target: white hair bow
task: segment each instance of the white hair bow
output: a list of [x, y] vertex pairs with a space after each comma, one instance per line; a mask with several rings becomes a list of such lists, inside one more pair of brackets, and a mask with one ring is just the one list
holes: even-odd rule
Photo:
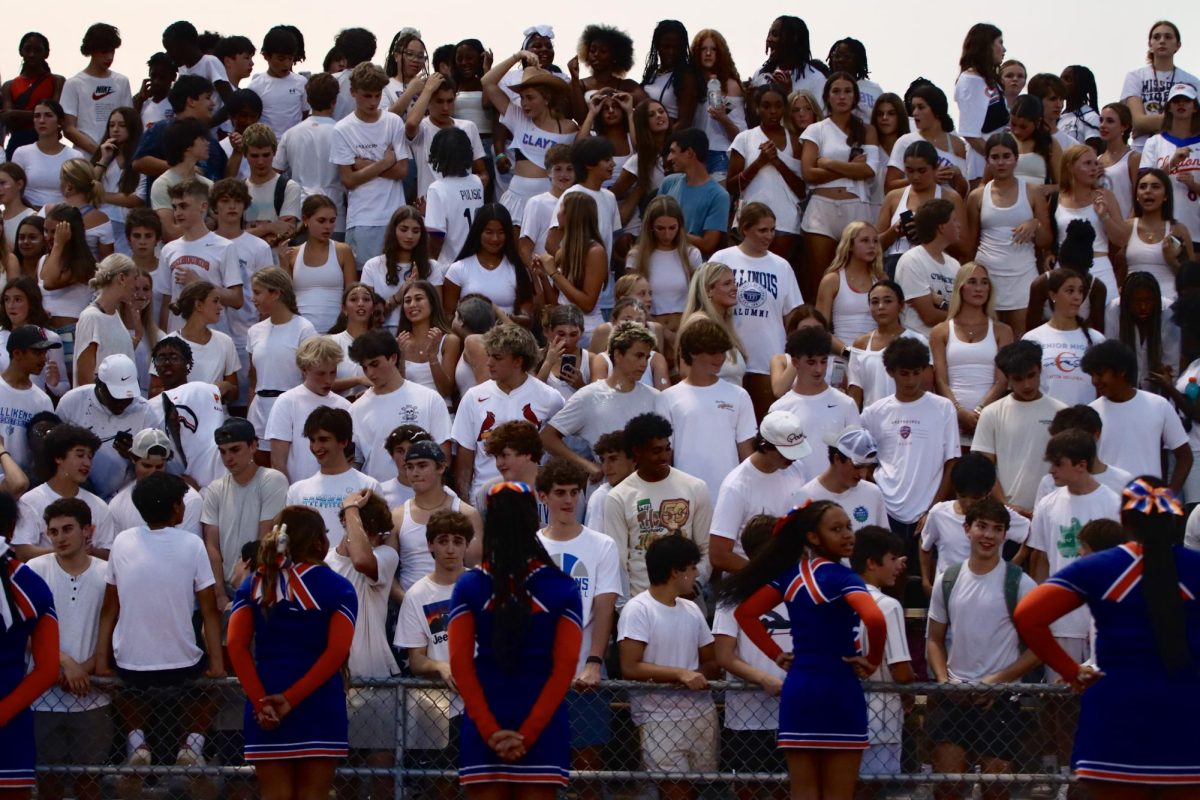
[[550, 39], [554, 38], [553, 26], [547, 25], [536, 25], [526, 29], [523, 33], [527, 40], [534, 35], [538, 35]]

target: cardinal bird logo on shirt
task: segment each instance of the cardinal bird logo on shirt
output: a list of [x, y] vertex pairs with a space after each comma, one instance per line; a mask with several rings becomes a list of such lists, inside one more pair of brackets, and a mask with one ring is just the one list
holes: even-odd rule
[[480, 429], [477, 441], [485, 441], [496, 422], [496, 418], [494, 412], [488, 411], [484, 419]]
[[524, 419], [530, 422], [540, 429], [542, 424], [533, 410], [530, 404], [527, 403], [522, 410], [522, 415]]

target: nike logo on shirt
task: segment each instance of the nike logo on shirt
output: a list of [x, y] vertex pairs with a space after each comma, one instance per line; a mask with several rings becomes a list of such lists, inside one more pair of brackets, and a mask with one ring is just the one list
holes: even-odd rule
[[111, 87], [98, 87], [92, 94], [92, 101], [98, 101], [114, 93], [115, 90]]

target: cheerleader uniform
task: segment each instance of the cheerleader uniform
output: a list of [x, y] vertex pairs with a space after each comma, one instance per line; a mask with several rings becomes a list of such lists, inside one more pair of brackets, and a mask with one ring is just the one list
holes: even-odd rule
[[[0, 791], [30, 789], [36, 785], [35, 774], [34, 716], [29, 705], [53, 685], [58, 674], [59, 657], [58, 624], [51, 591], [41, 577], [9, 553], [7, 543], [0, 537], [0, 570], [5, 571], [0, 581], [8, 591], [0, 593], [0, 688]], [[32, 636], [34, 670], [26, 676], [26, 650]]]
[[862, 686], [851, 665], [842, 660], [859, 654], [855, 636], [860, 617], [868, 632], [869, 660], [874, 665], [881, 663], [887, 624], [861, 578], [844, 565], [822, 558], [805, 559], [787, 569], [738, 606], [734, 616], [748, 637], [772, 661], [783, 652], [760, 620], [779, 603], [786, 603], [791, 624], [794, 661], [784, 681], [780, 699], [778, 744], [779, 748], [819, 750], [865, 750], [868, 746], [867, 705]]
[[[1083, 693], [1072, 761], [1076, 777], [1090, 780], [1131, 784], [1169, 786], [1200, 785], [1200, 754], [1195, 746], [1195, 722], [1200, 716], [1200, 673], [1195, 666], [1179, 673], [1168, 672], [1161, 661], [1142, 587], [1143, 560], [1141, 544], [1131, 542], [1073, 562], [1024, 600], [1016, 611], [1016, 623], [1024, 641], [1052, 668], [1071, 681], [1080, 667], [1054, 642], [1047, 623], [1086, 602], [1094, 618], [1096, 662], [1105, 675]], [[1173, 548], [1186, 623], [1187, 643], [1195, 659], [1200, 652], [1200, 553], [1177, 545]]]
[[[573, 580], [551, 565], [531, 560], [525, 581], [533, 605], [525, 628], [519, 654], [511, 667], [498, 664], [493, 646], [492, 578], [485, 566], [470, 570], [459, 578], [452, 593], [449, 638], [451, 668], [467, 712], [461, 724], [459, 784], [530, 783], [566, 785], [570, 760], [570, 735], [568, 713], [564, 698], [575, 673], [582, 638], [580, 594]], [[522, 733], [527, 754], [515, 762], [504, 761], [486, 742], [502, 728]]]
[[[228, 630], [229, 658], [248, 698], [244, 718], [245, 756], [247, 762], [311, 758], [344, 758], [349, 753], [346, 690], [339, 671], [348, 657], [358, 610], [357, 596], [351, 583], [324, 564], [303, 564], [282, 567], [274, 605], [265, 615], [260, 604], [264, 589], [261, 571], [247, 579], [237, 593]], [[255, 717], [266, 695], [283, 694], [293, 708], [275, 730], [262, 730]], [[249, 645], [254, 638], [254, 656]]]

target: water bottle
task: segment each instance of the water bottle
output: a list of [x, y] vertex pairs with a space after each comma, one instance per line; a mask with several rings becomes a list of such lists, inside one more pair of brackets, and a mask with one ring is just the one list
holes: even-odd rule
[[708, 80], [706, 85], [707, 93], [707, 102], [709, 107], [715, 108], [724, 106], [725, 100], [722, 90], [722, 85], [720, 79], [713, 77]]
[[1200, 396], [1200, 382], [1199, 384], [1195, 375], [1188, 380], [1184, 393], [1188, 400], [1195, 403]]

